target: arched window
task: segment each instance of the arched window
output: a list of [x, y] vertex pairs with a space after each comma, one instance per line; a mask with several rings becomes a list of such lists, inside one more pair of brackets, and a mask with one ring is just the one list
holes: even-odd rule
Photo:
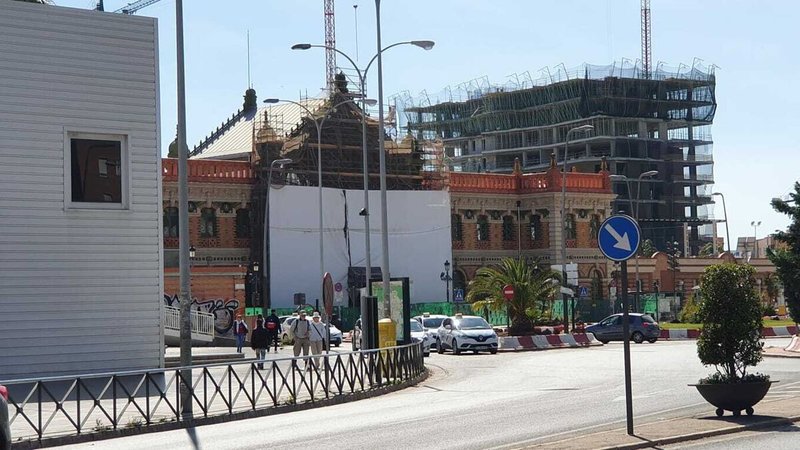
[[541, 216], [537, 214], [538, 215], [532, 215], [530, 219], [530, 236], [532, 242], [542, 239], [542, 231]]
[[462, 241], [463, 237], [462, 219], [460, 214], [451, 214], [451, 239], [454, 241]]
[[489, 241], [489, 226], [488, 217], [484, 215], [480, 215], [482, 216], [478, 216], [476, 227], [477, 231], [477, 241]]
[[566, 214], [565, 227], [566, 239], [576, 239], [577, 234], [576, 233], [576, 223], [574, 214]]
[[216, 216], [214, 208], [203, 208], [201, 211], [200, 223], [199, 226], [200, 237], [205, 238], [212, 238], [217, 236]]
[[250, 221], [250, 211], [247, 209], [238, 209], [236, 212], [236, 237], [241, 239], [244, 238], [251, 238]]
[[178, 211], [178, 207], [168, 207], [164, 208], [163, 217], [163, 238], [175, 238], [179, 237]]
[[502, 235], [504, 241], [513, 241], [515, 236], [514, 229], [514, 225], [512, 216], [503, 216], [503, 220]]

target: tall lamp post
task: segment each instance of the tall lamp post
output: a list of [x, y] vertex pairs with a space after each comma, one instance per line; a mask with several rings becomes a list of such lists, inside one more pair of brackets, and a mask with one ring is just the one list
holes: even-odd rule
[[[635, 207], [630, 187], [630, 180], [628, 177], [621, 175], [610, 175], [610, 179], [617, 181], [625, 181], [627, 189], [630, 208], [636, 222], [638, 223], [640, 202], [641, 182], [643, 178], [650, 178], [656, 176], [659, 172], [655, 170], [651, 170], [640, 174], [637, 179], [637, 189]], [[634, 258], [635, 266], [635, 282], [636, 290], [634, 298], [634, 310], [638, 312], [640, 305], [641, 284], [639, 266], [639, 259], [637, 254]]]
[[[271, 307], [271, 262], [269, 240], [270, 216], [269, 217], [270, 208], [269, 197], [271, 186], [271, 179], [274, 168], [276, 165], [283, 169], [283, 167], [294, 162], [289, 157], [272, 161], [269, 168], [268, 179], [265, 196], [264, 226], [262, 248], [262, 257], [264, 270], [263, 273], [264, 280], [262, 298], [261, 296], [262, 312], [266, 318], [267, 314], [267, 309]], [[254, 271], [256, 271], [257, 263], [254, 263]]]
[[[566, 190], [568, 151], [570, 135], [574, 133], [590, 132], [594, 130], [594, 126], [588, 124], [572, 128], [567, 131], [565, 138], [564, 156], [562, 177], [561, 208], [561, 232], [562, 236], [561, 243], [562, 275], [562, 286], [566, 289], [568, 284], [567, 275], [566, 229], [566, 222], [565, 218], [566, 204]], [[562, 293], [563, 309], [563, 316], [564, 332], [569, 333], [568, 296], [565, 289]]]
[[[366, 120], [365, 108], [363, 99], [366, 99], [366, 77], [371, 66], [381, 53], [391, 48], [402, 45], [413, 45], [426, 50], [432, 49], [436, 43], [426, 40], [398, 42], [383, 48], [375, 55], [371, 59], [362, 71], [356, 63], [348, 54], [334, 47], [304, 43], [296, 44], [290, 47], [294, 50], [307, 50], [313, 48], [320, 48], [334, 51], [348, 60], [358, 75], [360, 84], [360, 97], [362, 101], [362, 152], [364, 195], [364, 207], [363, 211], [365, 235], [365, 285], [368, 293], [370, 292], [371, 280], [371, 250], [369, 208], [369, 177]], [[381, 154], [383, 154], [383, 138], [382, 134], [383, 123], [381, 118], [378, 136], [381, 147]], [[369, 335], [372, 331], [364, 325], [362, 332], [364, 337], [363, 342], [370, 342]], [[361, 308], [361, 316], [367, 318], [366, 303], [362, 301]], [[387, 286], [384, 282], [384, 292], [388, 292]], [[384, 273], [388, 272], [388, 267], [384, 267]], [[383, 81], [379, 79], [379, 84]]]
[[450, 283], [452, 280], [450, 273], [450, 267], [451, 265], [448, 259], [444, 263], [445, 271], [440, 273], [440, 280], [444, 281], [446, 285], [446, 297], [447, 303], [450, 303]]
[[[356, 102], [352, 99], [340, 102], [334, 105], [325, 113], [321, 119], [314, 118], [314, 113], [307, 107], [301, 103], [289, 100], [284, 100], [276, 98], [266, 98], [263, 103], [274, 104], [282, 101], [293, 104], [305, 110], [312, 119], [317, 131], [317, 155], [318, 177], [318, 198], [319, 220], [319, 282], [321, 286], [324, 275], [324, 266], [323, 205], [322, 161], [322, 142], [321, 144], [323, 126], [330, 113], [336, 110], [336, 108], [342, 105]], [[375, 100], [362, 100], [368, 104], [374, 104]]]
[[751, 225], [754, 229], [754, 256], [755, 258], [759, 258], [758, 251], [757, 234], [757, 230], [758, 226], [760, 226], [762, 222], [760, 221], [753, 221], [752, 220]]
[[[254, 282], [254, 288], [252, 293], [251, 304], [254, 308], [256, 303], [256, 298], [258, 295], [258, 284], [260, 267], [258, 261], [254, 261], [252, 264], [252, 278]], [[262, 294], [261, 299], [262, 305], [266, 295]], [[266, 311], [262, 310], [262, 314], [266, 317]]]
[[726, 208], [724, 195], [719, 192], [715, 192], [711, 194], [713, 195], [717, 195], [721, 197], [722, 198], [724, 218], [726, 230], [726, 237], [728, 252], [729, 253], [731, 252], [730, 243], [730, 238], [728, 226], [728, 221]]

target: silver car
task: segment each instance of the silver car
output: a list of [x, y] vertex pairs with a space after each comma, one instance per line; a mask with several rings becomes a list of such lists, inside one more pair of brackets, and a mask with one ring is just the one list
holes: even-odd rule
[[446, 349], [452, 350], [453, 354], [457, 355], [464, 351], [472, 350], [475, 354], [481, 351], [488, 351], [493, 354], [497, 353], [498, 349], [498, 338], [491, 325], [479, 316], [469, 316], [458, 314], [456, 316], [445, 319], [438, 330], [438, 344], [437, 351], [441, 354]]
[[[652, 343], [656, 342], [660, 335], [660, 328], [657, 322], [648, 315], [639, 313], [629, 313], [629, 327], [630, 339], [635, 343], [640, 344], [645, 341]], [[595, 324], [587, 326], [585, 332], [594, 334], [597, 340], [605, 344], [613, 340], [618, 341], [622, 341], [624, 337], [622, 320], [623, 314], [617, 313], [606, 318]]]
[[[294, 321], [298, 319], [298, 316], [290, 316], [282, 320], [282, 327], [280, 339], [283, 344], [292, 345], [294, 340], [293, 333], [291, 327]], [[330, 341], [335, 347], [339, 347], [343, 341], [343, 333], [335, 325], [331, 324], [329, 325], [330, 335]], [[323, 346], [327, 349], [327, 344]], [[327, 342], [327, 337], [325, 337], [325, 338]]]
[[431, 348], [438, 348], [438, 330], [444, 320], [449, 317], [445, 315], [433, 315], [425, 312], [423, 315], [413, 317], [413, 319], [421, 323], [431, 342]]
[[421, 341], [423, 344], [423, 356], [426, 357], [430, 355], [431, 345], [431, 340], [422, 325], [416, 320], [411, 319], [410, 322], [411, 337], [413, 341]]

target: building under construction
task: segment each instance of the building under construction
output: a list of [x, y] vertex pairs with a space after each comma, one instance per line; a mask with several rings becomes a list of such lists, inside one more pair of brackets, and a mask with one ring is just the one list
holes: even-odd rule
[[[615, 64], [611, 66], [584, 65], [573, 71], [564, 70], [535, 81], [527, 74], [514, 76], [515, 81], [505, 86], [490, 85], [486, 80], [477, 80], [446, 90], [438, 100], [432, 100], [426, 95], [419, 101], [412, 101], [409, 96], [397, 98], [407, 120], [408, 129], [422, 148], [444, 148], [446, 165], [453, 171], [511, 173], [516, 158], [520, 159], [524, 172], [541, 172], [547, 169], [552, 152], [563, 163], [568, 130], [584, 125], [593, 125], [591, 133], [570, 133], [567, 163], [583, 172], [599, 171], [603, 156], [609, 161], [611, 173], [626, 176], [628, 182], [620, 176], [613, 187], [617, 197], [613, 209], [638, 215], [643, 231], [643, 239], [652, 239], [656, 247], [663, 250], [668, 242], [678, 241], [684, 254], [696, 255], [703, 242], [711, 239], [711, 186], [713, 182], [712, 139], [710, 129], [716, 109], [714, 69], [696, 65], [670, 70], [659, 67], [654, 71], [643, 71], [635, 66]], [[654, 177], [638, 180], [641, 173], [659, 171]]]

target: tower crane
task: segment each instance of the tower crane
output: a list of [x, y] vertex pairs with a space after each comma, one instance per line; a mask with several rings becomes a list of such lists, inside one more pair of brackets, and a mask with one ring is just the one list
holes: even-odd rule
[[326, 51], [326, 80], [329, 91], [333, 92], [335, 88], [336, 62], [336, 54], [333, 49], [336, 47], [335, 40], [335, 25], [334, 4], [334, 0], [324, 0], [324, 6], [325, 41]]
[[[135, 14], [139, 10], [146, 7], [158, 2], [159, 0], [139, 0], [130, 3], [125, 6], [114, 11], [116, 13], [120, 13], [130, 15]], [[98, 0], [95, 9], [99, 11], [104, 11], [104, 0]]]
[[642, 70], [644, 78], [647, 79], [651, 78], [651, 63], [652, 59], [651, 36], [651, 17], [650, 0], [641, 0], [641, 36]]

